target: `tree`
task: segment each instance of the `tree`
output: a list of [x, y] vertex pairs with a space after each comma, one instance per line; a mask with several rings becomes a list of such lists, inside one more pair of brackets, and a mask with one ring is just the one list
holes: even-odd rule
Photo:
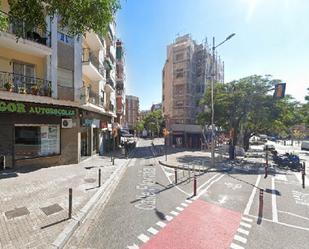
[[1, 10], [1, 5], [0, 7], [0, 31], [3, 31], [7, 29], [8, 23], [7, 16], [5, 16], [5, 15]]
[[143, 121], [144, 121], [144, 127], [148, 130], [152, 131], [153, 134], [157, 133], [159, 135], [162, 128], [163, 122], [163, 117], [161, 111], [162, 110], [156, 110], [147, 114]]
[[140, 133], [141, 132], [144, 130], [144, 121], [142, 120], [138, 122], [135, 127], [135, 130]]
[[[274, 100], [270, 92], [273, 88], [275, 84], [280, 83], [280, 80], [271, 80], [268, 76], [264, 77], [262, 76], [255, 75], [247, 77], [225, 84], [217, 83], [214, 88], [214, 98], [215, 120], [215, 125], [222, 128], [227, 132], [233, 130], [231, 141], [231, 149], [230, 158], [233, 159], [235, 145], [238, 143], [239, 137], [242, 137], [242, 143], [247, 151], [249, 147], [249, 140], [253, 135], [261, 133], [267, 133], [271, 132], [275, 121], [277, 122], [277, 128], [281, 127], [282, 130], [284, 125], [291, 125], [287, 122], [288, 119], [284, 114], [280, 120], [279, 118], [283, 108], [277, 103], [287, 103], [287, 99]], [[210, 124], [211, 112], [204, 112], [199, 115], [198, 120], [200, 124]], [[211, 102], [211, 91], [208, 89], [205, 96], [201, 102], [204, 105], [210, 106]]]
[[16, 30], [18, 38], [22, 36], [24, 31], [31, 31], [36, 27], [45, 31], [47, 26], [45, 19], [46, 15], [53, 17], [57, 14], [61, 17], [59, 23], [62, 28], [64, 27], [68, 28], [69, 34], [74, 36], [83, 34], [88, 31], [92, 30], [100, 35], [104, 35], [107, 31], [108, 25], [113, 19], [114, 14], [120, 7], [119, 0], [46, 0], [42, 1], [38, 0], [8, 0], [10, 7], [8, 15], [11, 22], [22, 21], [25, 23], [24, 28], [27, 30]]

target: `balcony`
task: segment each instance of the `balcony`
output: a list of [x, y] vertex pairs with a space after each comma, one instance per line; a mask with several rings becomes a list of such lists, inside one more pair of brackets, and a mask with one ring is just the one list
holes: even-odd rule
[[116, 58], [116, 50], [114, 46], [112, 45], [110, 45], [109, 48], [108, 54], [107, 54], [111, 59], [113, 63], [115, 62]]
[[85, 104], [90, 103], [99, 106], [103, 106], [104, 101], [104, 97], [100, 95], [97, 93], [93, 92], [89, 86], [85, 86], [80, 89], [80, 96], [81, 104]]
[[104, 68], [102, 64], [101, 64], [99, 60], [88, 48], [84, 48], [83, 50], [82, 59], [82, 65], [83, 73], [90, 79], [95, 81], [99, 81], [104, 79]]
[[87, 32], [86, 32], [85, 36], [84, 36], [87, 43], [91, 49], [97, 51], [95, 50], [100, 50], [104, 48], [104, 43], [102, 43], [102, 39], [94, 32], [93, 31], [89, 31]]
[[104, 105], [104, 109], [109, 112], [114, 112], [114, 106], [110, 100], [109, 102]]
[[124, 88], [124, 84], [122, 80], [117, 80], [116, 85], [116, 90], [123, 90]]
[[[31, 30], [28, 29], [26, 23], [19, 20], [13, 20], [9, 24], [7, 30], [0, 32], [0, 42], [1, 46], [17, 51], [37, 56], [43, 57], [47, 55], [51, 55], [52, 51], [51, 46], [51, 32], [48, 31], [46, 32], [38, 28]], [[16, 38], [17, 31], [22, 34], [20, 38]], [[7, 15], [6, 13], [2, 12], [2, 14]]]
[[6, 90], [10, 92], [13, 92], [23, 94], [30, 94], [42, 96], [46, 96], [51, 97], [51, 82], [47, 80], [18, 74], [8, 72], [0, 71], [0, 90]]
[[110, 91], [113, 91], [115, 88], [115, 79], [112, 73], [111, 72], [113, 71], [106, 71], [106, 86], [110, 88]]

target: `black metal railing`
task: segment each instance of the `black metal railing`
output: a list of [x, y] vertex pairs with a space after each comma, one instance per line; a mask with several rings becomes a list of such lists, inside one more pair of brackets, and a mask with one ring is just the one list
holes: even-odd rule
[[29, 28], [27, 24], [23, 21], [19, 19], [10, 17], [9, 16], [8, 14], [2, 11], [1, 10], [1, 14], [6, 17], [7, 17], [8, 23], [7, 29], [5, 31], [12, 34], [16, 35], [20, 35], [20, 38], [26, 39], [46, 46], [51, 47], [51, 32], [49, 31], [44, 31], [38, 27], [34, 28]]
[[89, 62], [94, 65], [101, 75], [104, 76], [104, 69], [103, 65], [102, 65], [97, 57], [91, 52], [89, 48], [83, 48], [82, 61], [83, 62]]
[[0, 71], [0, 90], [5, 90], [18, 93], [32, 94], [36, 95], [45, 96], [51, 96], [51, 81], [39, 78], [26, 76], [24, 75], [12, 73], [8, 72]]

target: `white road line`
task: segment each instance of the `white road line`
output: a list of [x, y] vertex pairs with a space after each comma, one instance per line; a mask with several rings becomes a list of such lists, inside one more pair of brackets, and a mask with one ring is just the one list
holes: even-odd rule
[[240, 225], [248, 228], [251, 228], [253, 226], [251, 224], [243, 223], [245, 222], [240, 222]]
[[175, 216], [177, 216], [179, 213], [175, 211], [171, 211], [170, 213]]
[[233, 243], [231, 243], [230, 248], [233, 249], [244, 249], [244, 247], [238, 245]]
[[278, 216], [277, 207], [276, 196], [275, 183], [275, 179], [276, 178], [272, 177], [272, 214], [273, 220], [274, 222], [278, 222]]
[[156, 223], [156, 224], [162, 228], [166, 226], [166, 224], [164, 222], [160, 221]]
[[[166, 176], [166, 177], [168, 180], [170, 184], [174, 184], [168, 176], [163, 166], [161, 164], [161, 168]], [[183, 190], [179, 187], [177, 185], [173, 186], [175, 187], [180, 191], [186, 195], [188, 196], [192, 196], [192, 194], [190, 194]]]
[[240, 218], [244, 221], [248, 222], [252, 222], [253, 220], [254, 219], [244, 217]]
[[132, 246], [127, 246], [127, 249], [139, 249], [139, 246], [134, 243]]
[[154, 235], [158, 233], [159, 231], [152, 227], [150, 227], [147, 231]]
[[177, 207], [175, 208], [179, 211], [183, 211], [185, 209], [181, 207]]
[[174, 218], [172, 216], [166, 215], [165, 214], [165, 219], [168, 221], [170, 221]]
[[261, 176], [260, 174], [257, 178], [255, 185], [255, 188], [254, 186], [252, 192], [250, 196], [244, 212], [245, 215], [248, 215], [252, 205], [256, 191], [256, 190], [261, 178]]
[[[301, 173], [299, 172], [294, 172], [294, 174], [300, 183], [301, 184], [302, 184], [302, 180]], [[309, 179], [305, 176], [305, 187], [309, 187], [309, 182], [308, 184]]]
[[223, 177], [226, 175], [222, 175], [220, 176], [209, 184], [209, 185], [196, 196], [196, 198], [198, 198], [204, 194], [214, 183], [218, 181]]
[[235, 240], [239, 241], [245, 244], [247, 243], [247, 239], [242, 237], [238, 235], [235, 235], [234, 237], [234, 241]]
[[241, 228], [239, 228], [236, 230], [240, 233], [247, 235], [249, 235], [249, 231], [245, 230]]
[[140, 234], [138, 237], [138, 239], [142, 241], [144, 243], [146, 243], [149, 239], [149, 237], [144, 234]]
[[[302, 230], [307, 231], [309, 231], [309, 227], [305, 227], [297, 226], [294, 225], [281, 222], [274, 222], [271, 220], [264, 218], [261, 219], [264, 221], [266, 221], [274, 223], [288, 227], [289, 227]], [[252, 215], [248, 215], [251, 217], [258, 219], [259, 217]]]
[[197, 192], [198, 191], [211, 181], [219, 175], [220, 174], [217, 174], [215, 175], [209, 179], [207, 181], [197, 188]]
[[305, 217], [292, 213], [284, 211], [282, 211], [278, 210], [278, 212], [287, 214], [300, 218], [307, 220], [309, 220], [309, 218]]
[[192, 201], [187, 199], [185, 201], [188, 203], [192, 203]]
[[181, 203], [182, 206], [187, 207], [188, 205], [189, 204], [183, 203]]
[[287, 181], [287, 179], [286, 175], [280, 174], [276, 174], [275, 179], [281, 181]]

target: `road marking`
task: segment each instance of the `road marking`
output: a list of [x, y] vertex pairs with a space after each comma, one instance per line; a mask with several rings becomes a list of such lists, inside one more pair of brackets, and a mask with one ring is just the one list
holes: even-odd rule
[[253, 226], [251, 224], [243, 223], [245, 222], [240, 222], [240, 225], [248, 228], [251, 228]]
[[140, 234], [138, 237], [138, 239], [142, 241], [144, 243], [146, 243], [149, 239], [149, 237], [144, 234]]
[[183, 211], [185, 209], [181, 207], [177, 207], [175, 208], [179, 211]]
[[[294, 172], [294, 174], [300, 183], [302, 184], [302, 178], [301, 173]], [[305, 176], [305, 187], [309, 187], [309, 182], [308, 184], [309, 179]]]
[[175, 216], [177, 216], [179, 213], [175, 211], [171, 211], [170, 213]]
[[275, 179], [281, 181], [287, 181], [287, 179], [286, 175], [278, 174], [276, 174]]
[[162, 228], [166, 226], [166, 224], [164, 222], [160, 221], [156, 223], [156, 224]]
[[234, 241], [235, 240], [239, 241], [245, 244], [247, 243], [247, 239], [242, 237], [238, 235], [235, 235], [234, 237]]
[[244, 221], [248, 222], [252, 222], [253, 220], [249, 218], [244, 217], [240, 218]]
[[232, 242], [230, 248], [235, 249], [244, 249], [244, 247], [238, 245], [233, 243]]
[[236, 230], [240, 233], [247, 235], [249, 235], [249, 231], [245, 230], [241, 228], [239, 228]]
[[[308, 228], [306, 227], [296, 226], [294, 225], [281, 222], [273, 222], [272, 220], [264, 218], [261, 219], [264, 221], [266, 221], [274, 223], [288, 227], [294, 228], [306, 231], [309, 231], [309, 226]], [[248, 215], [251, 217], [258, 219], [259, 217], [252, 215]]]
[[127, 246], [128, 249], [139, 249], [139, 246], [134, 243], [132, 246]]
[[272, 212], [273, 220], [274, 222], [278, 222], [277, 204], [276, 199], [275, 181], [275, 179], [276, 178], [272, 177]]
[[219, 175], [220, 174], [217, 174], [213, 176], [204, 183], [199, 187], [197, 188], [197, 192], [198, 191], [207, 184]]
[[252, 205], [256, 191], [256, 190], [261, 178], [261, 176], [260, 174], [257, 178], [255, 185], [255, 188], [254, 186], [252, 192], [250, 196], [244, 212], [245, 215], [248, 215]]
[[222, 175], [216, 179], [209, 184], [205, 189], [198, 194], [195, 198], [198, 198], [204, 194], [214, 183], [218, 181], [226, 175]]
[[181, 203], [182, 206], [187, 207], [188, 205], [189, 204], [183, 203]]
[[188, 203], [192, 203], [192, 201], [187, 199], [185, 201]]
[[158, 233], [159, 231], [155, 229], [152, 227], [150, 227], [147, 231], [154, 235]]
[[[170, 184], [174, 184], [170, 178], [168, 176], [163, 166], [161, 165], [160, 165], [162, 170], [164, 173]], [[173, 186], [177, 188], [177, 189], [183, 193], [188, 196], [192, 196], [192, 194], [190, 194], [183, 190], [179, 187], [176, 185]]]
[[278, 212], [287, 214], [300, 218], [307, 220], [309, 220], [309, 218], [305, 217], [292, 213], [284, 211], [282, 211], [278, 210]]
[[165, 214], [165, 219], [168, 221], [170, 221], [174, 218], [172, 216], [166, 215]]

